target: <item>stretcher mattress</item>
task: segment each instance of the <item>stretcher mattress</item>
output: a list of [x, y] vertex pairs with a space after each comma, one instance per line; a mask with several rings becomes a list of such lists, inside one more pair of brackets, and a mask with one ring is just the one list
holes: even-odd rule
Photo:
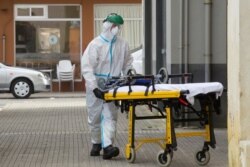
[[[202, 94], [215, 93], [217, 98], [222, 95], [223, 90], [223, 86], [221, 83], [217, 82], [210, 82], [206, 83], [196, 83], [176, 84], [156, 84], [154, 85], [155, 89], [156, 92], [163, 91], [179, 91], [188, 90], [189, 92], [190, 93], [186, 94], [186, 98], [192, 105], [194, 102], [194, 97], [197, 95]], [[132, 85], [130, 87], [133, 93], [134, 92], [142, 92], [149, 91], [150, 93], [153, 89], [153, 86], [150, 86], [147, 91], [147, 87], [145, 86], [136, 85]], [[123, 86], [116, 89], [117, 93], [122, 92], [129, 92], [129, 87], [130, 86]], [[114, 89], [110, 90], [109, 89], [109, 93], [113, 93]]]

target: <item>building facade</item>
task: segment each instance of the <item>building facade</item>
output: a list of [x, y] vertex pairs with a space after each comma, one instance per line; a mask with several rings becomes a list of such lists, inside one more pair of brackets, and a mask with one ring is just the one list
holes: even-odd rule
[[[58, 91], [58, 83], [56, 73], [56, 66], [59, 60], [64, 59], [69, 59], [76, 65], [75, 80], [75, 91], [85, 90], [84, 81], [80, 73], [80, 57], [90, 41], [101, 32], [101, 28], [102, 20], [110, 13], [114, 12], [123, 15], [125, 22], [124, 26], [122, 30], [122, 34], [128, 41], [131, 49], [143, 46], [143, 63], [146, 74], [155, 74], [162, 67], [167, 67], [169, 73], [181, 73], [186, 72], [193, 73], [194, 77], [193, 82], [207, 82], [216, 81], [220, 82], [227, 88], [227, 29], [226, 25], [227, 13], [227, 0], [181, 0], [177, 1], [159, 0], [155, 1], [151, 0], [123, 0], [119, 1], [111, 0], [104, 1], [100, 0], [87, 1], [83, 0], [61, 1], [55, 0], [20, 0], [10, 1], [0, 0], [0, 61], [10, 65], [25, 67], [36, 69], [52, 69], [53, 91]], [[222, 99], [222, 114], [216, 118], [219, 127], [225, 127], [227, 114], [227, 97], [225, 92]], [[70, 83], [63, 83], [62, 91], [70, 91]]]
[[[155, 1], [151, 0], [144, 0], [143, 2], [145, 19], [144, 32], [145, 32], [143, 45], [145, 49], [144, 51], [145, 57], [145, 73], [148, 74], [157, 73], [161, 67], [166, 67], [169, 73], [175, 74], [182, 73], [193, 73], [193, 82], [221, 82], [226, 89], [227, 87], [227, 0], [172, 0], [159, 0]], [[214, 117], [216, 125], [216, 127], [227, 127], [227, 92], [224, 92], [221, 101], [221, 114]], [[172, 80], [172, 83], [185, 82], [185, 81], [177, 79], [178, 80]]]
[[[65, 59], [71, 60], [72, 63], [75, 64], [75, 90], [80, 91], [85, 89], [84, 85], [84, 81], [81, 75], [80, 64], [80, 59], [83, 52], [92, 39], [101, 32], [102, 22], [107, 15], [111, 13], [120, 13], [124, 18], [126, 27], [123, 28], [122, 34], [128, 41], [131, 49], [135, 48], [141, 45], [142, 34], [139, 29], [142, 29], [142, 9], [140, 0], [123, 0], [119, 1], [109, 0], [105, 1], [97, 0], [90, 1], [80, 0], [74, 0], [70, 1], [64, 0], [59, 1], [57, 0], [30, 0], [26, 1], [22, 0], [10, 1], [0, 0], [0, 62], [10, 65], [40, 70], [48, 69], [52, 70], [51, 76], [53, 81], [53, 91], [58, 91], [58, 83], [56, 71], [56, 67], [59, 61]], [[62, 88], [63, 91], [70, 91], [69, 83], [63, 83]]]

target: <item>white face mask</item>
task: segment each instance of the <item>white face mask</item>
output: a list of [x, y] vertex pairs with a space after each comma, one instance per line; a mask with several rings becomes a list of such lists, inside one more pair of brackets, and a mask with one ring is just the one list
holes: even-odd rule
[[117, 25], [116, 27], [112, 28], [111, 31], [112, 35], [117, 36], [119, 33], [119, 29]]
[[105, 32], [109, 30], [112, 26], [112, 23], [108, 22], [104, 22], [103, 25], [103, 32]]

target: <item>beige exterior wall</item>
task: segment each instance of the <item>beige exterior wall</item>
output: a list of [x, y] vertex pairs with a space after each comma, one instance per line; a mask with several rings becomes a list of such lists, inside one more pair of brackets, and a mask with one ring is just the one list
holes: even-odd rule
[[[15, 20], [13, 14], [15, 4], [78, 4], [82, 5], [82, 46], [83, 52], [88, 44], [94, 37], [94, 20], [93, 16], [94, 12], [94, 5], [102, 3], [103, 4], [116, 4], [137, 3], [141, 4], [141, 0], [104, 0], [106, 1], [100, 0], [63, 0], [16, 0], [10, 1], [4, 0], [0, 0], [0, 62], [3, 62], [4, 58], [7, 64], [11, 65], [15, 65], [14, 58], [14, 49], [15, 51], [14, 44], [14, 22]], [[84, 80], [81, 82], [75, 82], [75, 90], [80, 91], [85, 90]], [[3, 41], [2, 39], [5, 35], [5, 56], [3, 56]], [[68, 83], [64, 83], [66, 84], [62, 86], [62, 90], [69, 91], [69, 85], [65, 85]], [[58, 91], [58, 84], [53, 82], [53, 90]]]
[[250, 90], [250, 85], [249, 87], [250, 79], [250, 36], [250, 22], [249, 18], [250, 14], [250, 0], [229, 0], [228, 3], [228, 135], [229, 149], [228, 153], [229, 157], [229, 167], [250, 167], [250, 122], [249, 124], [250, 116], [249, 108]]

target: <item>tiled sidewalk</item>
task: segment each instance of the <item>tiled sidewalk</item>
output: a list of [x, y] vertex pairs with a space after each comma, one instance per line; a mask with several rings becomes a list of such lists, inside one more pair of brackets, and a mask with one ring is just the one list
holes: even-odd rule
[[[44, 166], [49, 167], [110, 167], [129, 166], [133, 167], [144, 166], [150, 167], [154, 166], [158, 166], [156, 158], [157, 153], [162, 149], [156, 144], [144, 144], [136, 153], [136, 159], [134, 164], [130, 164], [126, 161], [124, 153], [124, 148], [127, 142], [127, 120], [125, 114], [119, 114], [117, 138], [115, 143], [120, 149], [121, 154], [116, 158], [112, 160], [103, 160], [102, 157], [90, 157], [89, 152], [91, 148], [89, 131], [87, 125], [87, 114], [85, 106], [85, 100], [83, 94], [78, 94], [78, 96], [61, 94], [51, 96], [40, 94], [25, 100], [18, 100], [10, 97], [8, 98], [0, 98], [0, 167], [17, 167], [21, 166], [26, 167]], [[203, 140], [201, 137], [193, 137], [191, 138], [182, 138], [178, 139], [178, 149], [175, 153], [170, 167], [194, 167], [198, 166], [194, 160], [194, 153], [202, 148]], [[212, 167], [228, 167], [227, 150], [227, 134], [226, 129], [216, 129], [215, 133], [217, 141], [217, 149], [210, 149], [211, 160], [207, 166]], [[136, 137], [147, 136], [164, 136], [164, 121], [160, 120], [141, 120], [136, 122]], [[176, 129], [182, 131], [184, 129]]]

